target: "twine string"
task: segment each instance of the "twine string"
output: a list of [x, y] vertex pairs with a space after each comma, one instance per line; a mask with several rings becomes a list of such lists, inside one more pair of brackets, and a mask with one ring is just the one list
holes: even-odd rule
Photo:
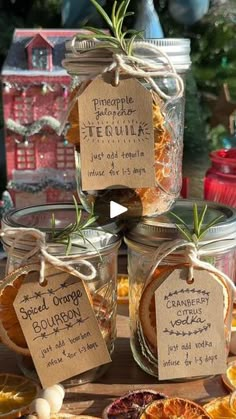
[[[122, 70], [126, 74], [132, 77], [139, 78], [143, 78], [147, 80], [150, 84], [155, 92], [162, 98], [166, 100], [173, 100], [177, 99], [183, 95], [184, 91], [184, 83], [180, 75], [178, 75], [168, 55], [163, 51], [159, 48], [155, 46], [140, 42], [138, 47], [142, 47], [146, 51], [150, 50], [156, 53], [158, 57], [163, 59], [162, 66], [164, 68], [160, 68], [160, 64], [156, 64], [154, 61], [147, 59], [143, 59], [136, 56], [130, 56], [122, 54], [114, 54], [113, 57], [114, 62], [110, 68], [105, 69], [105, 71], [110, 71], [114, 68], [114, 64], [116, 69], [120, 72]], [[172, 78], [176, 81], [176, 92], [172, 95], [167, 95], [158, 85], [153, 79], [153, 77]]]
[[[88, 80], [94, 79], [100, 75], [114, 71], [114, 84], [118, 86], [121, 74], [136, 78], [142, 78], [146, 80], [158, 95], [158, 96], [167, 101], [173, 101], [183, 96], [184, 90], [184, 83], [180, 75], [178, 75], [170, 58], [166, 53], [156, 46], [145, 42], [139, 42], [133, 49], [134, 55], [126, 55], [122, 53], [114, 53], [112, 57], [113, 59], [112, 63], [106, 67], [101, 72], [88, 76], [81, 84], [76, 94], [71, 101], [62, 121], [59, 133], [60, 134], [64, 131], [66, 123], [73, 107], [80, 96], [86, 88]], [[160, 88], [154, 78], [172, 78], [176, 84], [176, 91], [173, 95], [169, 95]], [[141, 47], [144, 51], [144, 54], [150, 52], [155, 53], [154, 60], [157, 56], [161, 63], [158, 64], [147, 58], [140, 58], [135, 55], [135, 50]], [[80, 57], [81, 53], [75, 46], [76, 36], [71, 40], [71, 48], [73, 53], [76, 57]], [[64, 59], [64, 63], [67, 62], [67, 69], [70, 74], [70, 62]]]
[[84, 281], [91, 281], [96, 277], [97, 273], [95, 268], [92, 263], [82, 258], [78, 258], [78, 255], [69, 258], [72, 259], [76, 259], [76, 260], [80, 266], [88, 268], [91, 273], [84, 274], [71, 266], [71, 261], [63, 260], [53, 255], [48, 252], [48, 246], [46, 240], [46, 233], [34, 228], [26, 228], [22, 227], [16, 228], [10, 228], [10, 227], [1, 231], [0, 234], [1, 237], [6, 237], [10, 239], [13, 239], [10, 245], [8, 253], [11, 257], [16, 250], [16, 246], [20, 241], [22, 246], [24, 242], [27, 243], [25, 236], [31, 236], [34, 240], [34, 246], [32, 250], [28, 252], [25, 256], [21, 261], [21, 266], [26, 263], [34, 256], [38, 254], [40, 260], [40, 264], [39, 283], [42, 284], [45, 279], [45, 269], [47, 262], [55, 267], [63, 270], [79, 278]]
[[[201, 268], [215, 274], [223, 279], [231, 290], [233, 294], [233, 299], [236, 300], [236, 287], [231, 279], [224, 273], [211, 264], [207, 262], [200, 260], [200, 255], [207, 254], [207, 245], [204, 246], [204, 250], [198, 249], [195, 243], [187, 241], [183, 239], [177, 239], [169, 243], [162, 243], [156, 251], [154, 255], [154, 261], [147, 278], [146, 284], [148, 284], [154, 272], [163, 260], [172, 253], [179, 249], [184, 248], [184, 258], [185, 262], [190, 266], [189, 275], [187, 280], [190, 281], [194, 276], [193, 272], [194, 268]], [[209, 245], [212, 242], [208, 242]]]

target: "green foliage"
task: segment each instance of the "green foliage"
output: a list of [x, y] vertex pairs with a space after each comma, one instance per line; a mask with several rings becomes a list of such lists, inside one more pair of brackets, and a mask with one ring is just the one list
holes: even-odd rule
[[228, 133], [226, 128], [222, 125], [217, 125], [216, 127], [212, 128], [208, 127], [207, 137], [208, 143], [208, 147], [209, 151], [211, 151], [222, 148], [222, 142], [223, 138], [227, 137]]
[[196, 153], [200, 153], [206, 150], [206, 121], [203, 115], [198, 88], [194, 77], [192, 71], [187, 73], [186, 82], [186, 92], [185, 115], [185, 128], [184, 132], [185, 146], [185, 152]]
[[193, 203], [193, 227], [192, 229], [187, 225], [183, 219], [176, 214], [172, 212], [169, 213], [181, 224], [176, 224], [177, 229], [179, 230], [181, 234], [187, 241], [195, 243], [197, 245], [199, 241], [203, 238], [211, 227], [219, 223], [219, 222], [223, 217], [223, 215], [216, 217], [207, 224], [204, 224], [204, 222], [207, 210], [207, 205], [204, 205], [200, 212], [196, 203]]
[[77, 39], [95, 39], [99, 41], [103, 41], [101, 44], [97, 42], [96, 48], [103, 47], [110, 48], [114, 50], [118, 49], [123, 51], [126, 55], [131, 55], [134, 41], [142, 36], [142, 31], [138, 31], [131, 29], [125, 31], [123, 30], [125, 17], [126, 18], [134, 15], [134, 12], [127, 12], [131, 0], [123, 0], [118, 4], [117, 0], [114, 1], [111, 13], [111, 18], [96, 0], [90, 0], [99, 13], [103, 18], [105, 23], [105, 27], [109, 28], [112, 34], [113, 35], [106, 34], [101, 30], [90, 26], [86, 26], [85, 29], [89, 30], [93, 34], [83, 35], [77, 35]]
[[218, 93], [219, 89], [226, 80], [230, 89], [236, 86], [235, 78], [236, 66], [236, 60], [235, 37], [236, 23], [228, 20], [222, 16], [220, 16], [214, 19], [210, 16], [198, 25], [198, 32], [197, 37], [194, 37], [192, 41], [192, 49], [193, 69], [199, 88], [203, 90], [207, 90], [214, 93]]
[[26, 27], [32, 27], [32, 21], [33, 23], [33, 27], [53, 28], [57, 28], [61, 26], [61, 2], [58, 0], [35, 0], [32, 2], [32, 6], [26, 18]]
[[73, 197], [76, 217], [75, 218], [75, 222], [68, 225], [62, 230], [57, 232], [56, 229], [55, 217], [53, 213], [51, 222], [52, 228], [52, 241], [55, 243], [65, 244], [66, 248], [66, 255], [69, 255], [73, 247], [77, 247], [82, 249], [86, 249], [86, 247], [80, 244], [76, 244], [73, 240], [77, 237], [82, 240], [85, 245], [86, 241], [99, 253], [90, 241], [85, 235], [85, 231], [90, 228], [94, 228], [94, 224], [95, 224], [98, 217], [94, 215], [93, 211], [89, 214], [88, 214], [86, 219], [83, 219], [82, 215], [83, 207], [78, 204], [74, 196]]

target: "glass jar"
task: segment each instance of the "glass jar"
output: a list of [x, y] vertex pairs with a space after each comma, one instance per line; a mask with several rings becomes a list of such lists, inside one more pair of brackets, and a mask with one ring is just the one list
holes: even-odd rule
[[[141, 68], [146, 70], [154, 64], [164, 74], [154, 79], [160, 91], [169, 96], [167, 100], [159, 97], [147, 79], [139, 79], [145, 88], [152, 91], [155, 168], [155, 186], [151, 187], [130, 189], [116, 185], [112, 185], [105, 190], [82, 190], [80, 155], [80, 139], [78, 107], [76, 102], [68, 116], [69, 129], [65, 135], [68, 141], [76, 145], [77, 187], [80, 200], [86, 210], [90, 211], [97, 197], [109, 205], [110, 200], [114, 200], [124, 206], [129, 208], [131, 215], [151, 216], [163, 213], [168, 210], [179, 196], [182, 185], [182, 164], [185, 98], [184, 93], [177, 98], [175, 94], [178, 83], [175, 78], [171, 77], [171, 72], [176, 72], [184, 81], [186, 72], [190, 66], [190, 41], [186, 39], [149, 39], [142, 42], [135, 41], [133, 54], [147, 63], [146, 67]], [[103, 73], [113, 60], [113, 52], [106, 49], [99, 48], [99, 50], [93, 49], [95, 43], [91, 41], [78, 41], [66, 44], [66, 57], [62, 64], [78, 86], [71, 92], [71, 104], [84, 81], [85, 83], [83, 89], [99, 74]], [[131, 144], [133, 140], [128, 134], [127, 139]], [[120, 78], [125, 77], [121, 70]], [[113, 142], [116, 141], [116, 136], [113, 136]], [[117, 150], [119, 140], [117, 136]], [[173, 66], [172, 70], [168, 59]], [[140, 212], [140, 202], [142, 208]]]
[[[96, 318], [109, 352], [112, 356], [116, 335], [117, 280], [117, 264], [118, 250], [120, 245], [119, 228], [114, 222], [103, 227], [94, 225], [83, 230], [84, 239], [75, 234], [72, 239], [72, 245], [70, 253], [66, 257], [66, 245], [57, 242], [53, 242], [52, 233], [52, 217], [54, 216], [55, 224], [57, 233], [63, 230], [70, 224], [75, 222], [75, 208], [73, 204], [66, 204], [50, 204], [13, 210], [7, 213], [2, 220], [2, 229], [6, 231], [6, 235], [2, 238], [4, 249], [8, 255], [6, 273], [9, 273], [22, 265], [39, 261], [39, 252], [33, 252], [31, 257], [28, 258], [29, 253], [35, 248], [35, 240], [30, 233], [26, 234], [18, 240], [14, 242], [14, 237], [7, 235], [7, 228], [12, 227], [16, 229], [23, 227], [37, 229], [46, 233], [47, 247], [48, 252], [59, 259], [70, 263], [74, 268], [79, 270], [84, 275], [88, 274], [88, 267], [80, 265], [80, 259], [90, 262], [96, 270], [96, 277], [92, 280], [86, 282], [87, 287], [90, 292], [94, 311]], [[66, 380], [63, 384], [66, 386], [71, 386], [95, 380], [105, 372], [109, 366], [109, 363], [98, 367]], [[25, 374], [35, 377], [35, 373], [33, 363], [31, 357], [25, 356], [19, 356], [19, 362], [20, 366]], [[82, 219], [86, 220], [88, 216], [87, 212], [83, 212]]]
[[[140, 311], [141, 301], [146, 288], [154, 276], [149, 277], [152, 268], [155, 261], [157, 250], [164, 244], [168, 244], [172, 245], [173, 241], [181, 238], [179, 231], [175, 226], [176, 220], [169, 212], [157, 217], [144, 218], [138, 223], [130, 228], [126, 234], [125, 241], [128, 247], [129, 298], [130, 328], [131, 349], [135, 360], [140, 367], [148, 373], [154, 376], [158, 377], [157, 343], [155, 350], [146, 337], [141, 327], [142, 321]], [[217, 216], [222, 215], [223, 217], [220, 223], [210, 228], [204, 239], [199, 242], [199, 249], [204, 249], [204, 255], [200, 256], [200, 260], [208, 262], [231, 279], [234, 277], [236, 267], [235, 263], [236, 231], [236, 212], [229, 207], [209, 202], [197, 201], [199, 212], [206, 203], [208, 208], [204, 223], [208, 223]], [[187, 225], [192, 229], [193, 211], [193, 201], [189, 200], [180, 200], [175, 203], [172, 211], [184, 220]], [[185, 248], [178, 248], [163, 259], [159, 267], [168, 267], [171, 274], [171, 266], [182, 266], [186, 263], [185, 254]], [[225, 343], [226, 352], [228, 353], [229, 349], [231, 326], [231, 316], [230, 314], [225, 325], [227, 332]], [[230, 311], [233, 303], [233, 292], [231, 288], [229, 289], [230, 301]], [[151, 323], [153, 319], [150, 314], [149, 318]], [[153, 298], [153, 303], [155, 306], [155, 301]], [[156, 331], [156, 322], [154, 327]]]
[[204, 181], [204, 198], [212, 201], [219, 202], [236, 208], [236, 149], [233, 148], [228, 150], [224, 149], [216, 150], [210, 153], [211, 167], [207, 170]]

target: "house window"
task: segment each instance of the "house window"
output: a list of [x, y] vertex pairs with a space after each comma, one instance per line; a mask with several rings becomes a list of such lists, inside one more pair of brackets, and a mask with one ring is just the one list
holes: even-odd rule
[[74, 146], [70, 144], [65, 145], [63, 142], [58, 142], [57, 145], [57, 168], [60, 169], [74, 169], [75, 165], [74, 158]]
[[36, 69], [46, 70], [48, 67], [48, 48], [42, 47], [37, 47], [33, 48], [32, 49], [32, 68], [38, 68]]
[[21, 170], [34, 170], [36, 166], [35, 157], [35, 150], [34, 143], [28, 142], [30, 143], [22, 143], [16, 144], [16, 169]]
[[21, 96], [17, 96], [14, 98], [13, 107], [13, 116], [15, 121], [17, 122], [28, 123], [32, 121], [34, 116], [33, 113], [35, 98], [30, 96], [26, 96], [20, 95]]

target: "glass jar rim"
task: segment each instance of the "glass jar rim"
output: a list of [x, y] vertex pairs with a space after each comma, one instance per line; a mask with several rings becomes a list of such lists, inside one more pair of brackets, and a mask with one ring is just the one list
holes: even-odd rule
[[[189, 219], [193, 217], [193, 204], [197, 203], [199, 211], [203, 208], [204, 205], [207, 205], [209, 217], [206, 222], [208, 222], [217, 216], [221, 215], [223, 216], [222, 221], [211, 227], [206, 234], [203, 239], [200, 240], [200, 246], [210, 242], [216, 242], [219, 244], [222, 238], [222, 243], [228, 243], [228, 246], [231, 247], [236, 245], [236, 210], [228, 206], [215, 202], [190, 199], [181, 199], [176, 201], [171, 210], [182, 218], [186, 215], [186, 219], [184, 220], [191, 230], [192, 226], [192, 221], [190, 224]], [[131, 224], [126, 232], [126, 237], [135, 242], [152, 246], [158, 246], [162, 240], [173, 240], [183, 238], [176, 226], [177, 221], [175, 219], [169, 212], [166, 213], [156, 217], [146, 217], [142, 219], [136, 224]]]
[[[101, 68], [101, 71], [112, 63], [113, 51], [103, 48], [98, 49], [94, 48], [98, 41], [94, 40], [80, 40], [73, 42], [73, 38], [71, 41], [67, 41], [65, 45], [66, 51], [65, 58], [62, 62], [62, 64], [69, 74], [80, 75], [86, 75], [95, 73], [98, 74]], [[188, 70], [191, 64], [190, 49], [190, 39], [186, 38], [146, 38], [146, 39], [134, 41], [134, 48], [138, 51], [140, 46], [140, 51], [136, 53], [138, 57], [143, 56], [149, 60], [155, 58], [154, 53], [145, 49], [145, 54], [140, 52], [144, 49], [143, 44], [149, 44], [157, 47], [162, 52], [168, 56], [176, 70], [176, 71], [181, 72]], [[165, 59], [161, 56], [162, 60], [160, 60], [160, 67], [165, 65]], [[71, 70], [77, 68], [77, 71]]]
[[226, 156], [233, 151], [231, 150], [233, 149], [218, 149], [220, 150], [215, 150], [211, 152], [210, 153], [210, 159], [215, 163], [231, 165], [236, 166], [236, 148], [235, 151], [235, 158]]
[[[48, 246], [53, 253], [65, 254], [66, 244], [53, 242], [52, 227], [51, 220], [54, 213], [55, 232], [60, 232], [70, 224], [75, 221], [75, 207], [73, 203], [57, 203], [55, 204], [45, 204], [17, 209], [11, 210], [4, 215], [2, 219], [2, 230], [9, 228], [24, 228], [29, 229], [29, 234], [25, 233], [24, 238], [17, 241], [14, 247], [20, 251], [30, 251], [35, 245], [35, 239], [30, 236], [30, 229], [33, 228], [45, 233]], [[115, 243], [120, 241], [120, 236], [121, 224], [112, 221], [108, 224], [100, 225], [94, 225], [94, 228], [90, 226], [83, 230], [85, 240], [81, 237], [77, 235], [72, 235], [72, 249], [71, 254], [80, 253], [82, 255], [86, 252], [93, 253], [109, 247]], [[3, 244], [7, 247], [11, 247], [15, 237], [6, 235], [5, 234], [2, 239]], [[89, 214], [83, 209], [83, 216], [88, 218]], [[82, 250], [79, 253], [79, 248]]]

